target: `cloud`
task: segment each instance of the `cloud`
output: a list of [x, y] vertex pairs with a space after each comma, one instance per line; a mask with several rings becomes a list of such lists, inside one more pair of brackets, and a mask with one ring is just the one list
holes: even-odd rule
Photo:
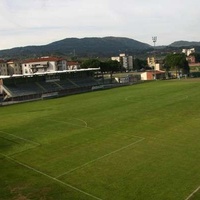
[[36, 0], [32, 1], [22, 0], [1, 0], [0, 5], [0, 35], [3, 41], [1, 48], [15, 47], [21, 45], [44, 44], [68, 37], [83, 37], [96, 36], [103, 37], [108, 35], [129, 37], [147, 43], [152, 43], [151, 38], [154, 34], [158, 36], [158, 44], [168, 44], [180, 39], [193, 40], [199, 40], [200, 29], [198, 24], [200, 14], [197, 8], [200, 7], [200, 1], [194, 0], [189, 1], [183, 0], [163, 0], [159, 1], [155, 0], [148, 1], [144, 0], [128, 0], [120, 2], [112, 0], [45, 0]]

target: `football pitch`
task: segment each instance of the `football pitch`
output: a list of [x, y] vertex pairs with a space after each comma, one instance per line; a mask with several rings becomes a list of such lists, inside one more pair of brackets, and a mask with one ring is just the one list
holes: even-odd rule
[[200, 200], [200, 79], [185, 79], [183, 80], [156, 81], [118, 88], [87, 93], [54, 99], [0, 107], [1, 118], [0, 124], [0, 199], [7, 200], [45, 199], [68, 200]]

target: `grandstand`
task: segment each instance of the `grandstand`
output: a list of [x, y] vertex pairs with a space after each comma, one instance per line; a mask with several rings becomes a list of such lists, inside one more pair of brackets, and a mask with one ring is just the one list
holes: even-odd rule
[[97, 86], [102, 84], [94, 78], [95, 72], [100, 69], [82, 69], [80, 70], [70, 70], [62, 72], [53, 72], [39, 73], [28, 75], [21, 75], [6, 77], [0, 77], [1, 81], [0, 82], [0, 92], [1, 96], [0, 101], [3, 102], [17, 102], [33, 100], [39, 99], [50, 98], [60, 96], [66, 96], [66, 95], [90, 91], [92, 90], [92, 87]]

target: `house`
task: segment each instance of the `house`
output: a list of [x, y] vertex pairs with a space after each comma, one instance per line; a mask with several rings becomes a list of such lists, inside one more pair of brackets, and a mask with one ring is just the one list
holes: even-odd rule
[[141, 80], [150, 80], [161, 79], [165, 79], [165, 71], [160, 71], [154, 70], [156, 71], [148, 71], [141, 73]]
[[80, 69], [80, 63], [75, 61], [68, 61], [67, 64], [67, 69], [70, 70], [75, 70]]
[[64, 59], [55, 57], [51, 57], [47, 56], [48, 57], [44, 57], [33, 59], [27, 60], [22, 63], [22, 74], [27, 74], [42, 73], [47, 72], [62, 71], [67, 70], [67, 61]]

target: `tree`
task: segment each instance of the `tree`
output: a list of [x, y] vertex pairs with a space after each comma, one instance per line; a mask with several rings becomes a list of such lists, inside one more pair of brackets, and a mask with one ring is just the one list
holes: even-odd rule
[[111, 81], [112, 83], [112, 76], [114, 72], [117, 72], [121, 70], [121, 66], [119, 62], [115, 60], [111, 60], [105, 61], [104, 62], [97, 59], [90, 59], [83, 61], [81, 64], [81, 68], [85, 68], [83, 69], [90, 68], [100, 68], [101, 73], [104, 80], [103, 74], [106, 73], [104, 72], [110, 73]]
[[133, 66], [134, 70], [138, 70], [137, 71], [142, 69], [146, 69], [147, 65], [147, 61], [146, 60], [142, 60], [137, 58], [135, 59], [134, 60]]
[[112, 77], [114, 72], [118, 72], [121, 71], [121, 66], [119, 62], [115, 60], [107, 60], [109, 61], [102, 62], [100, 63], [100, 67], [102, 74], [106, 72], [110, 73], [111, 83], [112, 81]]
[[100, 63], [102, 63], [97, 59], [90, 59], [83, 61], [81, 64], [81, 68], [85, 68], [83, 69], [90, 68], [99, 68], [100, 67]]
[[188, 74], [189, 72], [189, 67], [188, 63], [186, 59], [186, 55], [181, 53], [182, 54], [178, 54], [179, 53], [175, 54], [169, 54], [165, 57], [164, 62], [164, 67], [168, 73], [169, 70], [175, 70], [176, 72], [176, 78], [177, 76], [177, 75], [181, 73], [181, 70], [183, 74]]

